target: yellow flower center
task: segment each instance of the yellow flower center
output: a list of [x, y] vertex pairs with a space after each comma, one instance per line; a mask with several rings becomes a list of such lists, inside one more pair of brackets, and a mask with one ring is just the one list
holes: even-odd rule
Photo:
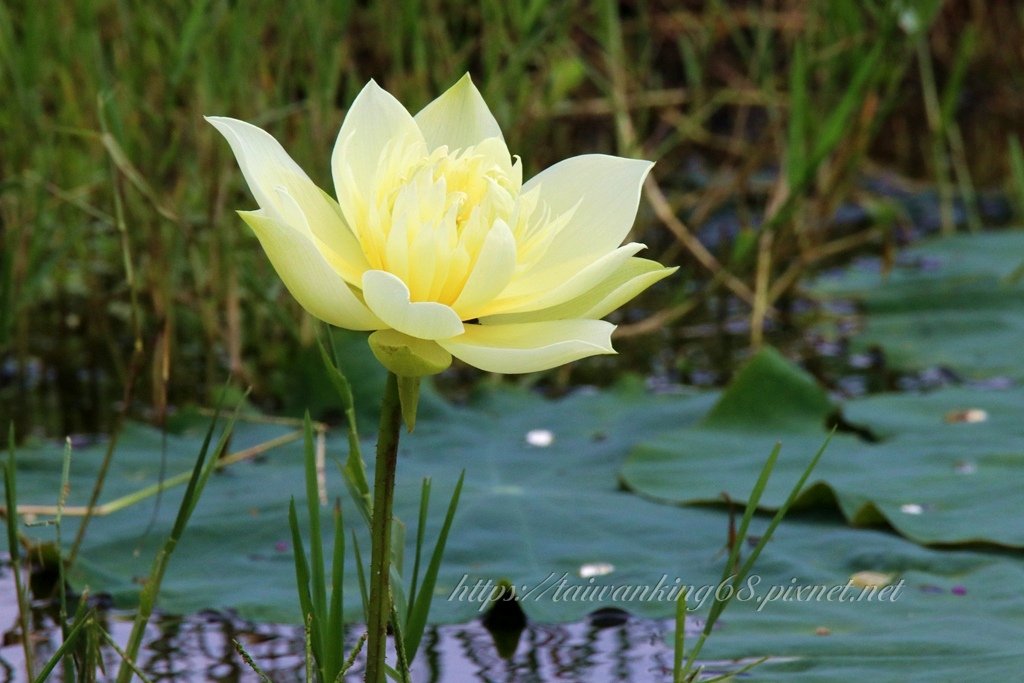
[[521, 166], [510, 159], [504, 142], [494, 137], [469, 148], [452, 151], [443, 146], [426, 155], [422, 144], [396, 138], [383, 150], [371, 196], [357, 197], [353, 228], [371, 268], [390, 272], [404, 281], [414, 302], [431, 301], [451, 305], [461, 294], [476, 263], [489, 231], [499, 222], [507, 226], [515, 238], [517, 271], [539, 257], [559, 226], [551, 224], [537, 207], [537, 191], [522, 193]]

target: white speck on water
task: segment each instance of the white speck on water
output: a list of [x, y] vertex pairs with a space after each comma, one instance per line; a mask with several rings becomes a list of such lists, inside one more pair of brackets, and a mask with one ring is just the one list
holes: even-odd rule
[[613, 572], [615, 568], [613, 564], [604, 562], [582, 564], [578, 571], [580, 577], [585, 579], [607, 575]]
[[531, 446], [542, 448], [550, 446], [554, 440], [554, 435], [552, 431], [545, 429], [535, 429], [528, 431], [525, 438], [527, 443]]
[[923, 505], [910, 503], [911, 504], [907, 504], [901, 505], [900, 510], [902, 513], [912, 515], [921, 515], [924, 511]]
[[965, 423], [972, 424], [984, 422], [989, 419], [989, 415], [984, 409], [976, 408], [960, 410], [952, 411], [946, 414], [945, 419], [946, 423]]

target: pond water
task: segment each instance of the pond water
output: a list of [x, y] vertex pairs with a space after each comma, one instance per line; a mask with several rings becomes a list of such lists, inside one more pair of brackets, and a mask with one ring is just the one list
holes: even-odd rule
[[[673, 629], [672, 621], [644, 619], [613, 609], [596, 613], [580, 621], [556, 625], [529, 623], [519, 635], [510, 657], [501, 656], [493, 634], [480, 622], [429, 627], [413, 667], [414, 681], [590, 681], [670, 681], [672, 652], [667, 640]], [[259, 681], [236, 653], [232, 642], [237, 639], [275, 682], [305, 680], [303, 630], [292, 625], [250, 622], [231, 613], [208, 611], [181, 617], [164, 615], [155, 619], [147, 634], [140, 664], [152, 680], [210, 681]], [[827, 333], [806, 322], [773, 340], [838, 397], [853, 397], [885, 391], [921, 392], [954, 385], [1001, 389], [1013, 383], [1002, 375], [972, 380], [942, 365], [909, 372], [893, 368], [880, 348], [853, 353], [849, 341], [864, 321], [855, 305], [835, 298], [821, 307], [802, 300], [794, 303], [793, 315], [800, 320], [831, 320]], [[22, 649], [18, 641], [17, 610], [11, 571], [0, 563], [0, 682], [26, 680]], [[708, 352], [702, 346], [688, 375], [668, 372], [648, 378], [650, 389], [671, 389], [677, 383], [719, 385], [725, 378], [715, 371]], [[49, 605], [40, 604], [33, 613], [37, 658], [41, 663], [60, 646], [60, 633]], [[730, 334], [737, 348], [746, 334], [740, 314], [714, 325], [692, 325], [681, 332], [692, 339], [704, 338], [709, 349]], [[131, 627], [130, 615], [116, 610], [103, 611], [104, 625], [118, 642], [125, 642]], [[706, 662], [708, 676], [742, 668], [746, 661]], [[109, 648], [103, 651], [108, 672], [116, 671], [118, 656]], [[848, 267], [877, 270], [877, 262], [865, 259]], [[358, 626], [347, 633], [346, 648], [351, 648], [360, 634]], [[347, 680], [360, 681], [361, 669], [358, 661]], [[687, 628], [695, 636], [702, 626], [698, 621], [688, 621]], [[839, 425], [853, 431], [855, 425]]]
[[[480, 620], [465, 624], [428, 627], [411, 672], [416, 683], [522, 682], [561, 681], [587, 683], [671, 680], [672, 650], [666, 639], [672, 633], [673, 621], [638, 618], [613, 607], [596, 611], [583, 621], [558, 625], [528, 624], [520, 633], [492, 634]], [[144, 641], [140, 666], [152, 680], [231, 683], [260, 680], [234, 650], [233, 641], [238, 640], [274, 683], [305, 681], [304, 636], [301, 628], [291, 625], [252, 623], [229, 613], [211, 611], [183, 617], [155, 617]], [[0, 575], [0, 683], [18, 683], [25, 680], [24, 657], [18, 634], [18, 616], [12, 574], [7, 566]], [[37, 605], [33, 612], [37, 670], [61, 644], [60, 632], [47, 605]], [[123, 646], [131, 629], [131, 614], [114, 610], [101, 611], [103, 626]], [[742, 668], [747, 662], [740, 661], [704, 662], [708, 677]], [[118, 655], [109, 647], [102, 649], [107, 672], [117, 672]], [[687, 638], [698, 635], [704, 624], [696, 619], [687, 621]], [[350, 650], [362, 632], [355, 626], [346, 633], [346, 650]], [[498, 642], [507, 646], [511, 637], [515, 653], [506, 658], [499, 653]], [[345, 680], [361, 681], [362, 669], [358, 661]]]

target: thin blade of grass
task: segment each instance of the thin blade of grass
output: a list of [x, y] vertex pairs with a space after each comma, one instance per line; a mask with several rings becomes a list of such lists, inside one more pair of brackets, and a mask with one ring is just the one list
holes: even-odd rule
[[673, 683], [682, 683], [684, 654], [685, 650], [686, 595], [686, 591], [680, 591], [679, 595], [676, 602], [675, 623], [675, 630], [673, 640]]
[[324, 634], [320, 620], [327, 616], [326, 582], [323, 551], [323, 539], [320, 521], [319, 498], [317, 483], [316, 458], [311, 421], [307, 410], [304, 419], [305, 470], [306, 500], [309, 530], [310, 557], [309, 561], [310, 581], [310, 592], [312, 600], [312, 611], [315, 619], [312, 633], [314, 650], [322, 667], [326, 664], [321, 657], [327, 657], [327, 646], [322, 639]]
[[[736, 532], [735, 540], [730, 550], [729, 556], [721, 578], [723, 582], [728, 580], [737, 565], [738, 557], [751, 522], [781, 451], [781, 443], [776, 443], [766, 461], [750, 495], [738, 528]], [[706, 626], [704, 630], [709, 632], [710, 628]]]
[[14, 580], [18, 612], [18, 618], [27, 677], [33, 679], [33, 650], [30, 629], [30, 606], [21, 570], [21, 558], [17, 523], [18, 515], [17, 508], [16, 467], [14, 426], [13, 421], [9, 424], [8, 439], [8, 456], [4, 472], [4, 489], [6, 508], [6, 521], [9, 553]]
[[1012, 135], [1008, 138], [1009, 148], [1009, 156], [1011, 172], [1018, 216], [1018, 220], [1024, 219], [1024, 149], [1022, 149], [1020, 138], [1016, 135]]
[[335, 679], [335, 683], [342, 683], [345, 675], [348, 671], [353, 666], [367, 639], [368, 635], [365, 631], [360, 636]]
[[[413, 567], [408, 598], [410, 606], [415, 604], [417, 594], [422, 551], [424, 541], [431, 486], [431, 481], [429, 477], [425, 477], [422, 481], [419, 513], [415, 546]], [[407, 620], [410, 615], [406, 615]]]
[[411, 683], [410, 674], [410, 664], [407, 658], [404, 643], [402, 628], [399, 623], [401, 621], [396, 607], [396, 603], [393, 600], [391, 610], [391, 621], [394, 630], [393, 639], [396, 651], [397, 667], [394, 671], [401, 683]]
[[118, 672], [117, 683], [129, 683], [133, 669], [127, 664], [137, 658], [147, 624], [155, 606], [164, 574], [172, 554], [182, 536], [203, 489], [219, 458], [225, 451], [241, 405], [239, 401], [214, 450], [213, 456], [208, 458], [209, 448], [220, 414], [219, 404], [208, 429], [170, 534], [154, 560], [153, 567], [140, 593], [138, 610], [126, 647], [126, 657]]
[[93, 621], [94, 611], [89, 610], [76, 617], [61, 644], [34, 678], [30, 679], [35, 683], [44, 683], [49, 679], [50, 675], [56, 667], [72, 650], [86, 625]]
[[132, 658], [129, 658], [125, 651], [121, 649], [111, 635], [96, 623], [95, 630], [107, 644], [110, 647], [122, 658], [122, 666], [127, 666], [139, 679], [143, 683], [152, 683], [150, 678], [140, 669]]
[[[318, 347], [328, 378], [341, 398], [343, 411], [346, 417], [349, 451], [341, 471], [345, 483], [357, 505], [357, 509], [369, 528], [372, 515], [372, 496], [366, 472], [366, 466], [362, 456], [356, 419], [354, 400], [350, 384], [333, 357], [333, 343], [329, 353], [323, 342], [318, 336]], [[327, 331], [329, 340], [331, 330]]]
[[232, 639], [232, 645], [236, 651], [246, 664], [258, 677], [262, 683], [274, 683], [258, 665], [253, 658], [237, 639]]
[[835, 432], [834, 428], [827, 437], [806, 468], [799, 479], [794, 485], [788, 497], [778, 509], [756, 545], [741, 568], [738, 575], [737, 584], [742, 583], [764, 548], [804, 487], [811, 474], [824, 454]]
[[345, 535], [343, 526], [344, 522], [340, 502], [336, 500], [333, 517], [334, 544], [332, 558], [331, 599], [325, 632], [325, 645], [332, 652], [329, 671], [339, 671], [342, 667], [340, 661], [344, 636], [344, 617], [343, 613], [344, 597], [344, 573]]
[[410, 616], [406, 625], [405, 649], [410, 659], [414, 658], [424, 632], [437, 578], [442, 560], [445, 546], [458, 504], [466, 472], [463, 470], [454, 489], [446, 514], [444, 522], [442, 526], [415, 602], [410, 610]]
[[[756, 545], [744, 563], [734, 575], [730, 574], [730, 569], [734, 566], [752, 517], [772, 471], [780, 448], [779, 444], [774, 448], [754, 487], [750, 497], [726, 567], [723, 573], [723, 583], [730, 582], [733, 587], [742, 585], [761, 552], [771, 538], [783, 518], [797, 498], [826, 450], [834, 433], [834, 429], [825, 440], [791, 490], [789, 496], [778, 509]], [[726, 598], [720, 600], [717, 590], [703, 630], [695, 646], [686, 660], [684, 671], [689, 672], [719, 617], [738, 592], [732, 589]]]
[[368, 621], [368, 607], [369, 603], [368, 588], [361, 552], [354, 530], [352, 531], [353, 547], [355, 555], [357, 574], [364, 617], [364, 620]]
[[298, 521], [294, 498], [292, 498], [289, 507], [289, 523], [292, 539], [293, 553], [296, 575], [296, 582], [300, 606], [304, 622], [314, 616], [313, 602], [310, 593], [310, 573], [306, 558], [305, 550]]

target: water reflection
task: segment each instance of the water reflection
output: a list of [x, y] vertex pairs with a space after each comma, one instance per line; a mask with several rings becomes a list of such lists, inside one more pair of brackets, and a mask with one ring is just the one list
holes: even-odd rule
[[[671, 622], [637, 618], [617, 610], [601, 610], [583, 621], [561, 625], [527, 624], [509, 657], [500, 655], [495, 639], [482, 622], [428, 628], [413, 667], [413, 682], [422, 683], [603, 682], [670, 681], [672, 656], [665, 637], [671, 632]], [[257, 681], [259, 677], [245, 665], [234, 649], [233, 640], [239, 641], [274, 682], [285, 683], [305, 680], [303, 631], [296, 626], [255, 623], [226, 612], [206, 612], [186, 617], [160, 617], [148, 630], [139, 665], [153, 681], [215, 681], [221, 683]], [[26, 681], [9, 573], [0, 577], [0, 624], [4, 637], [0, 653], [0, 682]], [[37, 669], [60, 645], [60, 633], [49, 609], [38, 608], [35, 613]], [[103, 624], [120, 644], [126, 642], [131, 626], [129, 615], [112, 611], [101, 614]], [[119, 661], [112, 648], [103, 648], [103, 659], [107, 673], [116, 671]], [[354, 645], [361, 631], [353, 627], [346, 632], [346, 651]], [[354, 682], [362, 680], [362, 667], [357, 663], [345, 680]], [[688, 623], [688, 630], [699, 631], [700, 623]]]

